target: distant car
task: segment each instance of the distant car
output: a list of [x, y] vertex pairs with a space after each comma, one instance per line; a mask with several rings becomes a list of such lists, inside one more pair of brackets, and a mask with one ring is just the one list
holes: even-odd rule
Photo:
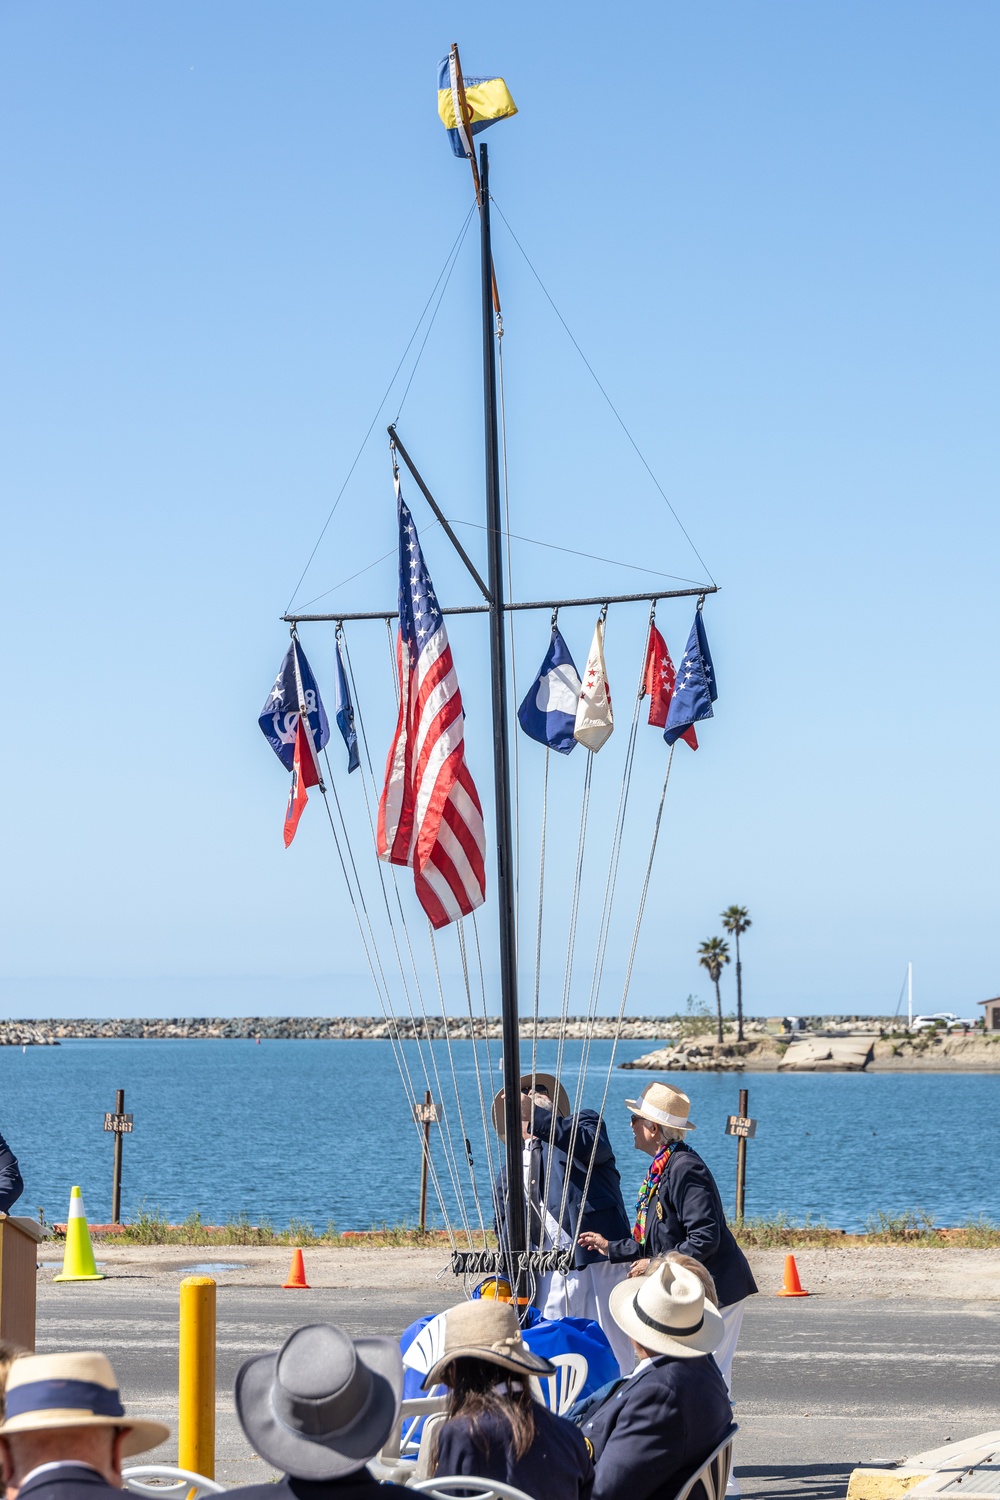
[[965, 1020], [952, 1013], [943, 1012], [917, 1016], [913, 1018], [912, 1030], [929, 1029], [935, 1027], [940, 1027], [947, 1030], [960, 1029], [972, 1029], [975, 1024], [972, 1020]]

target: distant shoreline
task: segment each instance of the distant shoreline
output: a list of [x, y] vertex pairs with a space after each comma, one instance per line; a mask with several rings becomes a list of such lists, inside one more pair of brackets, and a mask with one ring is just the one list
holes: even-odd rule
[[[478, 1018], [473, 1026], [468, 1017], [407, 1017], [377, 1017], [215, 1017], [106, 1019], [64, 1018], [0, 1021], [0, 1047], [53, 1046], [65, 1041], [96, 1040], [386, 1041], [502, 1039], [500, 1016]], [[768, 1035], [757, 1025], [751, 1027], [743, 1044], [728, 1038], [721, 1046], [703, 1036], [685, 1043], [678, 1042], [669, 1018], [648, 1016], [625, 1019], [618, 1037], [622, 1043], [643, 1043], [644, 1047], [624, 1047], [617, 1067], [644, 1072], [777, 1072], [791, 1037]], [[873, 1055], [864, 1070], [869, 1073], [991, 1073], [1000, 1071], [1000, 1047], [989, 1036], [936, 1038], [932, 1044], [878, 1041], [877, 1019], [867, 1017], [856, 1030], [873, 1038]], [[536, 1030], [531, 1016], [520, 1019], [521, 1041], [569, 1039], [614, 1040], [617, 1025], [613, 1018], [569, 1017], [564, 1028], [558, 1017], [541, 1017]]]
[[[51, 1045], [64, 1040], [182, 1040], [191, 1039], [244, 1040], [437, 1040], [502, 1039], [500, 1016], [476, 1020], [475, 1029], [467, 1017], [394, 1017], [391, 1022], [375, 1017], [231, 1017], [199, 1018], [65, 1019], [13, 1020], [0, 1022], [0, 1046]], [[569, 1017], [564, 1030], [559, 1018], [540, 1018], [536, 1033], [531, 1017], [520, 1018], [521, 1039], [557, 1040], [563, 1034], [566, 1038], [613, 1040], [617, 1024], [610, 1018], [598, 1018], [591, 1023], [581, 1017]], [[634, 1017], [623, 1022], [619, 1036], [626, 1041], [667, 1041], [673, 1032], [663, 1017]]]

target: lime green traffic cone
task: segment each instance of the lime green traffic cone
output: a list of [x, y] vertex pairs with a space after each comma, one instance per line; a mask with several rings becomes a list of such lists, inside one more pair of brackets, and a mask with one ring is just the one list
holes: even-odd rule
[[80, 1189], [74, 1185], [71, 1194], [66, 1234], [66, 1242], [62, 1272], [53, 1279], [56, 1281], [72, 1281], [104, 1279], [103, 1274], [97, 1271]]

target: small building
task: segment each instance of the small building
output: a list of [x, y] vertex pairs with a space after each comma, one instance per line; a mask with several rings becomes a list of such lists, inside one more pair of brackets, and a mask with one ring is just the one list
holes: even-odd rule
[[987, 1031], [1000, 1031], [1000, 996], [977, 1002], [986, 1008], [984, 1014], [984, 1024]]

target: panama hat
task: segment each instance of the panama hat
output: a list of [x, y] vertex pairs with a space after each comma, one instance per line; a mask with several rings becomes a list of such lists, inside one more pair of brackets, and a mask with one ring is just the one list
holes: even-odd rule
[[[534, 1074], [523, 1074], [519, 1083], [522, 1091], [544, 1089], [555, 1103], [555, 1112], [557, 1116], [568, 1116], [570, 1112], [570, 1102], [567, 1092], [553, 1075], [539, 1072]], [[492, 1120], [497, 1133], [501, 1140], [505, 1139], [504, 1104], [504, 1090], [502, 1089], [495, 1095], [492, 1106]]]
[[684, 1130], [692, 1130], [696, 1128], [688, 1119], [690, 1100], [686, 1095], [667, 1084], [652, 1082], [644, 1088], [638, 1100], [626, 1100], [625, 1105], [629, 1111], [657, 1124]]
[[127, 1430], [121, 1453], [128, 1457], [156, 1447], [170, 1436], [170, 1428], [158, 1422], [127, 1418], [109, 1359], [99, 1352], [70, 1353], [20, 1356], [10, 1365], [5, 1394], [5, 1419], [0, 1427], [0, 1438], [74, 1427], [102, 1427]]
[[427, 1390], [441, 1382], [442, 1373], [453, 1361], [463, 1358], [480, 1359], [516, 1374], [547, 1376], [554, 1374], [556, 1367], [549, 1361], [532, 1353], [523, 1340], [516, 1312], [511, 1304], [491, 1299], [478, 1299], [459, 1304], [444, 1313], [444, 1338], [442, 1350], [422, 1381], [423, 1389]]
[[278, 1352], [249, 1358], [237, 1373], [234, 1396], [238, 1419], [255, 1451], [275, 1467], [303, 1480], [328, 1480], [358, 1472], [382, 1448], [399, 1415], [403, 1383], [402, 1359], [395, 1340], [374, 1336], [351, 1339], [344, 1330], [329, 1323], [306, 1325], [293, 1332]]
[[666, 1261], [645, 1277], [621, 1281], [611, 1290], [608, 1307], [617, 1325], [645, 1349], [688, 1359], [713, 1352], [722, 1342], [725, 1326], [722, 1316], [705, 1298], [704, 1288], [699, 1278], [685, 1267]]

